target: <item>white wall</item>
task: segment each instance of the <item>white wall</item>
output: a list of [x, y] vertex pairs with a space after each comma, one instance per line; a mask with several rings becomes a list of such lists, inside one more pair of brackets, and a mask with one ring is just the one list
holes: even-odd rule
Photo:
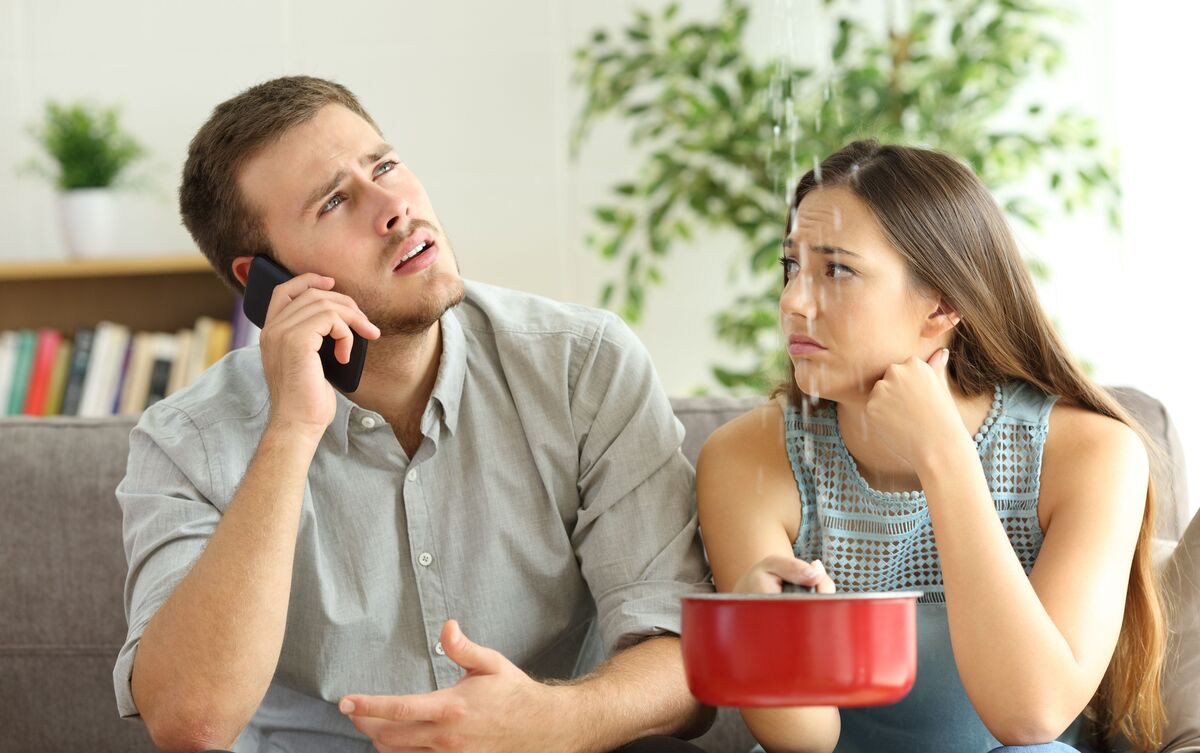
[[[581, 98], [569, 85], [570, 52], [597, 27], [625, 23], [634, 7], [661, 8], [666, 0], [609, 0], [605, 2], [348, 0], [335, 4], [292, 1], [177, 3], [152, 0], [0, 0], [0, 260], [62, 256], [52, 190], [40, 179], [17, 176], [11, 168], [37, 152], [24, 128], [36, 119], [46, 98], [87, 98], [123, 106], [126, 125], [148, 145], [154, 157], [143, 172], [157, 185], [154, 191], [126, 195], [120, 206], [122, 247], [135, 254], [192, 248], [175, 212], [174, 192], [188, 140], [216, 103], [269, 76], [300, 72], [335, 78], [355, 90], [428, 188], [469, 276], [558, 298], [593, 304], [611, 270], [582, 248], [592, 206], [637, 165], [619, 126], [600, 127], [576, 164], [568, 160], [568, 132]], [[1056, 275], [1042, 296], [1078, 353], [1094, 363], [1101, 382], [1133, 384], [1165, 400], [1178, 422], [1200, 485], [1200, 405], [1185, 367], [1197, 318], [1190, 304], [1197, 272], [1196, 241], [1188, 226], [1199, 158], [1187, 135], [1197, 122], [1188, 52], [1199, 17], [1195, 6], [1161, 0], [1077, 0], [1083, 20], [1066, 34], [1067, 69], [1052, 81], [1031, 81], [1031, 90], [1058, 104], [1074, 104], [1099, 118], [1103, 132], [1122, 154], [1127, 231], [1119, 238], [1095, 215], [1053, 223], [1043, 235], [1021, 234], [1026, 248], [1049, 261]], [[710, 385], [708, 365], [731, 357], [715, 343], [708, 320], [729, 296], [730, 237], [707, 238], [666, 264], [667, 286], [653, 292], [641, 333], [672, 393]], [[828, 43], [817, 0], [755, 0], [760, 11], [750, 31], [754, 49], [796, 48], [802, 57]], [[719, 0], [687, 0], [686, 14], [714, 13]], [[885, 14], [890, 3], [876, 0], [861, 6]]]

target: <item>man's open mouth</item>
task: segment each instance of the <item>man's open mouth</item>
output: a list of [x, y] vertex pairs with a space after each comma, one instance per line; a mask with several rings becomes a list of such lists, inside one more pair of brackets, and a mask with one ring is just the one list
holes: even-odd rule
[[423, 253], [434, 246], [434, 241], [423, 241], [419, 243], [401, 259], [393, 270], [396, 271], [402, 268], [409, 262], [418, 257]]

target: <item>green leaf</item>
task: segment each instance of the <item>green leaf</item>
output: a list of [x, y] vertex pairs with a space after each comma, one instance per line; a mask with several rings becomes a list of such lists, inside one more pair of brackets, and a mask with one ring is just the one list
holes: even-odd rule
[[725, 110], [731, 110], [733, 106], [728, 93], [720, 84], [714, 82], [709, 86], [709, 90], [717, 104], [721, 108]]
[[618, 220], [617, 210], [611, 207], [598, 207], [593, 210], [594, 216], [601, 222], [607, 224], [617, 224]]
[[848, 50], [852, 28], [852, 23], [849, 19], [843, 18], [838, 20], [838, 34], [832, 52], [832, 58], [834, 62], [840, 62]]
[[117, 109], [78, 103], [65, 105], [49, 100], [45, 106], [43, 122], [30, 128], [30, 132], [54, 162], [57, 170], [49, 170], [37, 166], [39, 172], [56, 175], [56, 185], [63, 190], [86, 188], [102, 188], [112, 186], [131, 164], [145, 156], [145, 149], [121, 128]]
[[[571, 134], [573, 151], [606, 119], [628, 126], [634, 160], [595, 212], [602, 238], [587, 247], [622, 268], [607, 298], [632, 319], [643, 314], [648, 291], [666, 276], [657, 259], [716, 233], [734, 233], [727, 256], [738, 289], [750, 286], [747, 294], [731, 294], [712, 324], [718, 340], [732, 347], [746, 367], [714, 369], [713, 378], [732, 391], [766, 390], [786, 373], [787, 360], [777, 343], [778, 239], [792, 186], [813, 164], [857, 137], [924, 145], [949, 152], [967, 163], [994, 193], [1012, 219], [1037, 230], [1048, 215], [1098, 201], [1114, 227], [1119, 227], [1120, 188], [1112, 159], [1090, 119], [1052, 104], [1024, 100], [1021, 87], [1031, 76], [1062, 61], [1063, 0], [963, 0], [959, 3], [908, 3], [896, 5], [897, 16], [888, 27], [855, 23], [852, 0], [827, 0], [830, 46], [818, 56], [835, 64], [817, 71], [785, 59], [765, 60], [753, 53], [744, 32], [751, 11], [765, 13], [763, 2], [724, 0], [718, 13], [681, 24], [675, 20], [679, 3], [673, 2], [653, 21], [643, 12], [583, 49], [571, 80], [584, 99]], [[1053, 207], [1026, 197], [1022, 189], [1031, 180], [1051, 185]], [[1014, 111], [1026, 119], [1007, 131], [999, 126]], [[1049, 262], [1032, 259], [1030, 270], [1048, 275]]]

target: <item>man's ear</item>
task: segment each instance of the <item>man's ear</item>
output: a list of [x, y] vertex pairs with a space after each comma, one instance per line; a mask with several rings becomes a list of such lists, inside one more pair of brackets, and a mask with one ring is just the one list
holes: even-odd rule
[[931, 337], [942, 334], [951, 330], [961, 321], [961, 317], [944, 298], [938, 297], [938, 307], [928, 316], [926, 335]]
[[249, 269], [254, 256], [238, 256], [231, 263], [231, 267], [233, 274], [244, 288], [248, 278]]

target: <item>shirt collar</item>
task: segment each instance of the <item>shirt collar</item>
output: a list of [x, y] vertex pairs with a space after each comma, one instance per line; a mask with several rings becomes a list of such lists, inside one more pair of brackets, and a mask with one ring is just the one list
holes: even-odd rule
[[[466, 371], [466, 341], [464, 331], [453, 309], [444, 312], [440, 320], [442, 343], [442, 351], [437, 377], [431, 396], [431, 404], [434, 400], [440, 408], [443, 424], [452, 436], [456, 430]], [[350, 398], [335, 389], [337, 405], [334, 418], [326, 432], [344, 455], [348, 450], [349, 424], [357, 410], [360, 414], [364, 410]]]
[[465, 333], [453, 308], [443, 314], [440, 321], [442, 332], [442, 352], [438, 375], [431, 397], [441, 405], [444, 427], [453, 435], [456, 430], [465, 377], [467, 362]]

